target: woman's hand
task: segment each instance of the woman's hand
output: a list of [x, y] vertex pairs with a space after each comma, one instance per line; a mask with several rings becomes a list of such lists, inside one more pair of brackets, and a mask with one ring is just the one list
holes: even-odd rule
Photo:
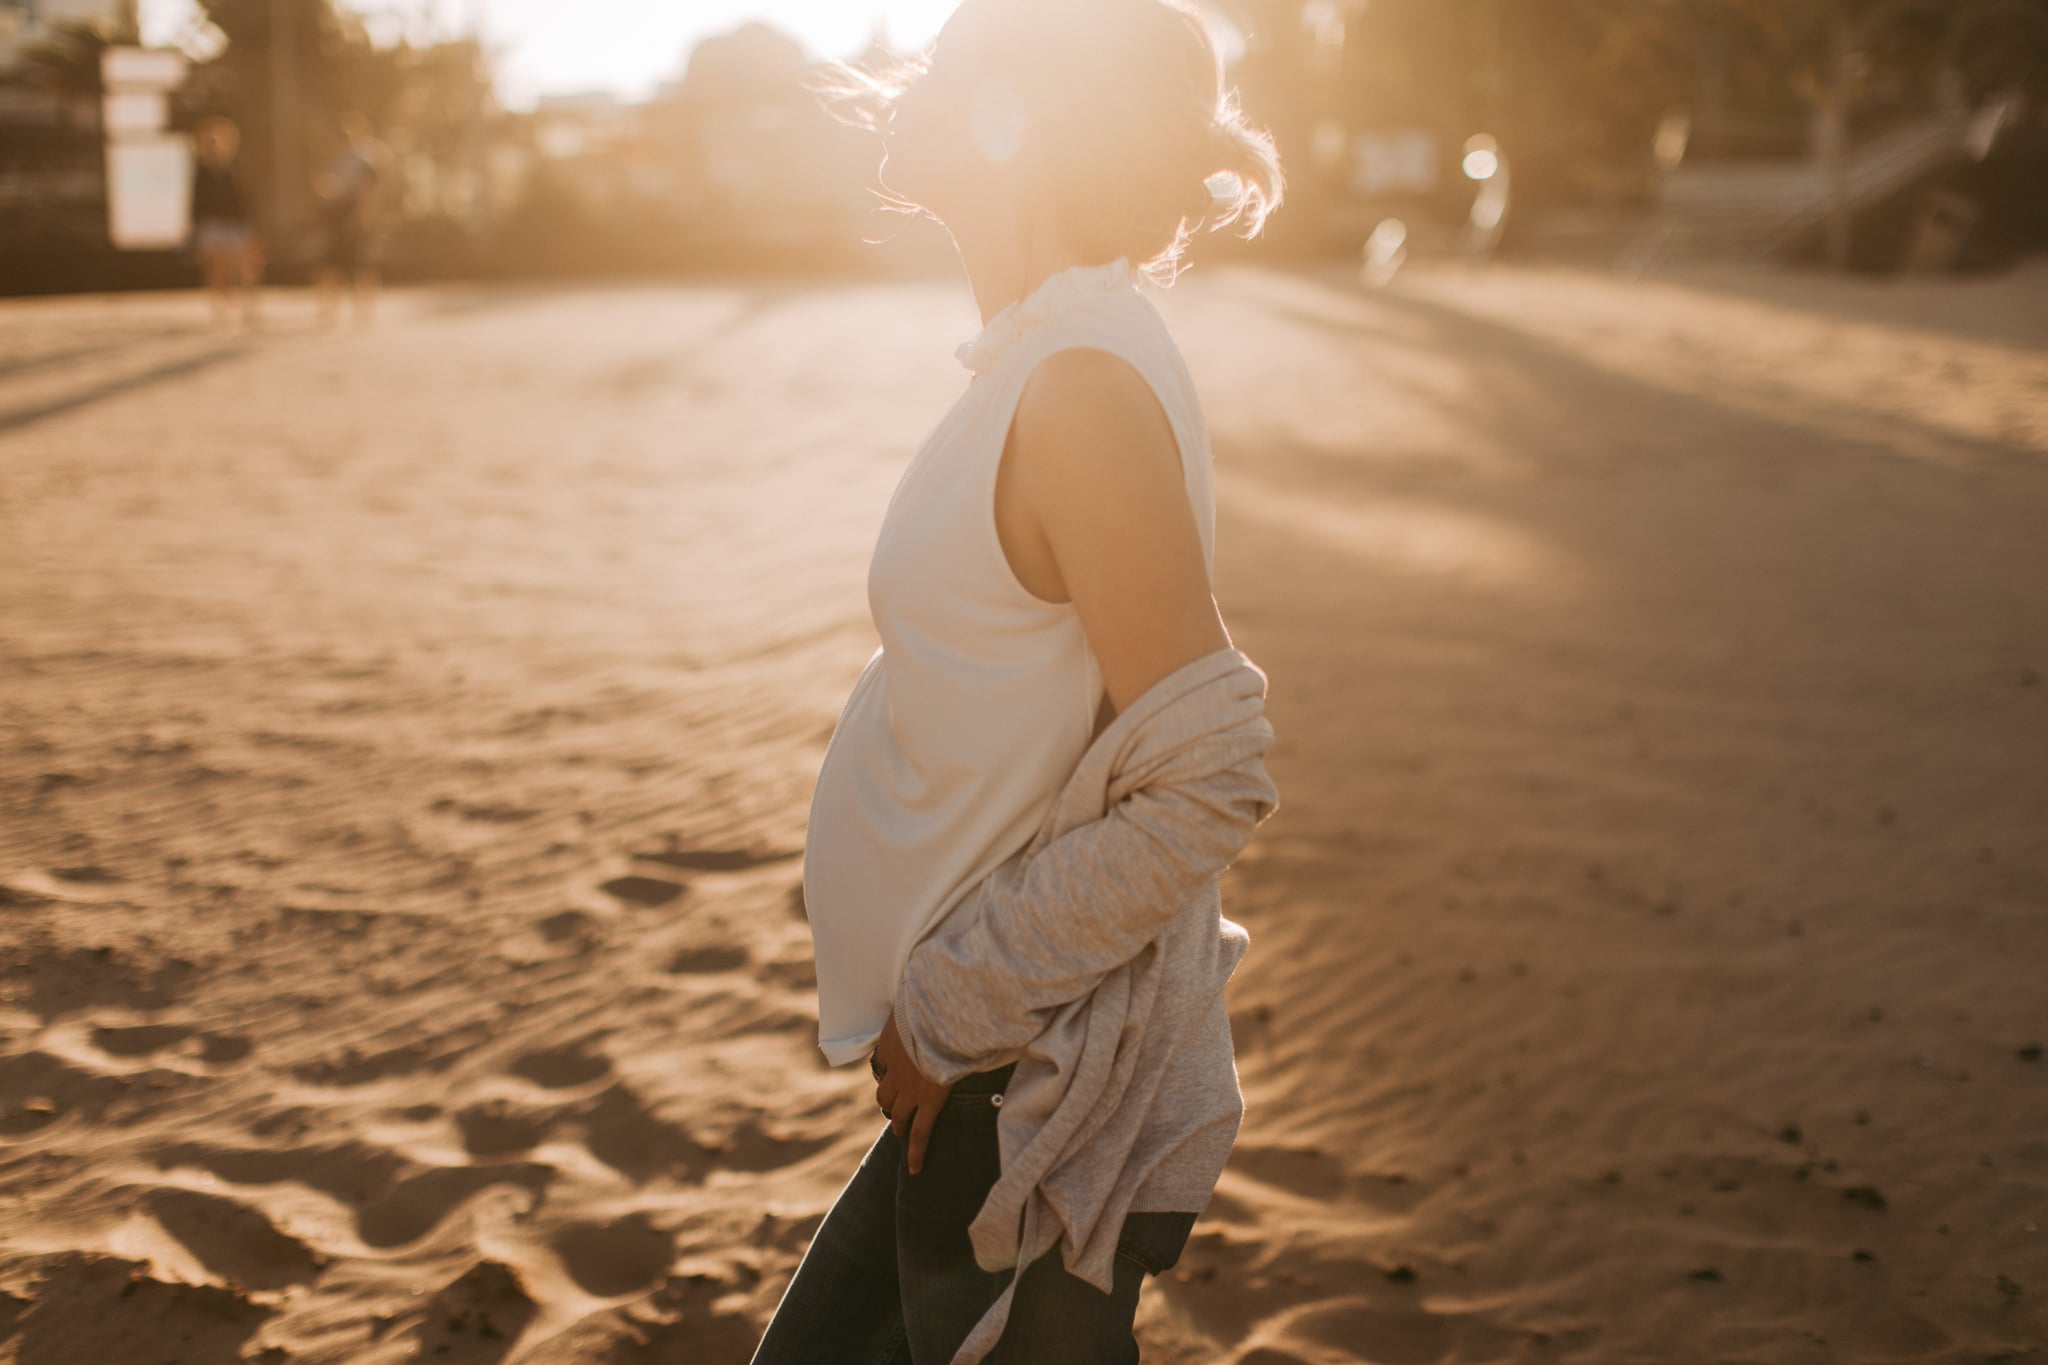
[[869, 1063], [877, 1081], [877, 1102], [891, 1123], [892, 1131], [901, 1139], [908, 1128], [908, 1161], [910, 1173], [919, 1174], [933, 1123], [952, 1087], [932, 1082], [912, 1065], [897, 1030], [892, 1007]]

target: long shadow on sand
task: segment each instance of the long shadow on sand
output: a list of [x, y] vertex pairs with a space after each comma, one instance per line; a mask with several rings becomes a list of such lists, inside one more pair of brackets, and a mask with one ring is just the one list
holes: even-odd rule
[[[1892, 456], [1853, 426], [1871, 418], [1842, 406], [1810, 403], [1794, 422], [1751, 412], [1675, 385], [1660, 385], [1602, 367], [1527, 332], [1393, 289], [1364, 295], [1366, 302], [1425, 326], [1434, 349], [1457, 357], [1472, 373], [1474, 402], [1446, 411], [1565, 468], [1586, 465], [1596, 454], [1585, 444], [1590, 435], [1617, 428], [1640, 435], [1642, 449], [1682, 449], [1686, 456], [1748, 461], [1747, 452], [1802, 445], [1810, 458]], [[1885, 414], [1882, 426], [1906, 444], [1979, 460], [2002, 461], [2016, 456], [2016, 447]], [[1402, 344], [1395, 336], [1366, 319], [1343, 320], [1275, 302], [1267, 307], [1290, 320], [1374, 345]]]
[[136, 332], [113, 340], [37, 355], [18, 361], [0, 363], [0, 382], [82, 361], [107, 358], [151, 342], [191, 335], [199, 328], [166, 326]]
[[66, 414], [88, 408], [107, 400], [201, 372], [250, 353], [250, 345], [229, 343], [100, 383], [55, 399], [0, 413], [0, 435], [10, 434]]

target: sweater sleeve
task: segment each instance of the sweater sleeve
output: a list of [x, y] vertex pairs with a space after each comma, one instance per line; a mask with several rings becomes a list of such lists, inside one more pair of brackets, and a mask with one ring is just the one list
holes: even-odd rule
[[924, 939], [910, 954], [895, 997], [895, 1026], [916, 1069], [940, 1085], [1003, 1063], [1039, 1033], [1062, 1005], [1090, 994], [1104, 976], [1137, 955], [1186, 905], [1203, 883], [1219, 876], [1247, 846], [1256, 828], [1278, 806], [1278, 794], [1262, 762], [1273, 735], [1262, 713], [1194, 743], [1157, 764], [1104, 815], [1050, 840], [1006, 878], [992, 878], [978, 915], [959, 932], [940, 931]]

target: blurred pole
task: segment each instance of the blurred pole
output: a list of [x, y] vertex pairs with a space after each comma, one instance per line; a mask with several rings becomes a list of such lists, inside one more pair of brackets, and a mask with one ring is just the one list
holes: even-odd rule
[[[469, 164], [471, 193], [466, 223], [473, 240], [480, 231], [486, 230], [495, 213], [485, 91], [473, 83], [470, 93], [465, 131], [465, 147]], [[485, 0], [469, 0], [466, 29], [475, 83], [487, 82], [489, 77], [485, 56]]]
[[297, 51], [295, 13], [296, 0], [271, 0], [270, 62], [273, 152], [271, 206], [271, 239], [267, 245], [273, 261], [279, 257], [292, 224], [295, 195], [298, 189], [297, 124], [294, 96]]
[[1852, 225], [1848, 180], [1848, 108], [1854, 56], [1854, 33], [1844, 0], [1829, 0], [1825, 14], [1827, 91], [1822, 129], [1822, 154], [1828, 189], [1826, 247], [1829, 263], [1841, 270], [1849, 267]]
[[1731, 37], [1728, 19], [1724, 13], [1716, 11], [1711, 13], [1699, 12], [1696, 21], [1702, 65], [1702, 89], [1700, 114], [1696, 124], [1710, 130], [1712, 138], [1724, 138], [1729, 124], [1731, 55]]

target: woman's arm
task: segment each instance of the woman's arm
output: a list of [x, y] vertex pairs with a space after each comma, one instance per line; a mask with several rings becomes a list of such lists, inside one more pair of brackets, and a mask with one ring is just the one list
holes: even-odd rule
[[1049, 550], [1067, 597], [1075, 607], [1115, 708], [1120, 712], [1154, 683], [1186, 663], [1231, 643], [1213, 598], [1202, 545], [1187, 494], [1184, 465], [1171, 425], [1149, 385], [1127, 361], [1099, 348], [1069, 348], [1040, 362], [1023, 390], [1013, 421], [1005, 471]]
[[[1036, 541], [1049, 550], [1058, 583], [1075, 608], [1117, 714], [1176, 669], [1232, 644], [1214, 600], [1175, 432], [1149, 384], [1126, 360], [1102, 348], [1078, 347], [1057, 351], [1037, 364], [1020, 395], [1003, 467]], [[1133, 791], [1104, 821], [1068, 836], [1066, 860], [1095, 874], [1051, 885], [1052, 861], [1025, 884], [1029, 903], [996, 911], [983, 928], [1002, 961], [1028, 964], [1028, 1007], [1045, 1010], [1086, 994], [1103, 974], [1135, 955], [1185, 899], [1183, 892], [1233, 861], [1258, 821], [1250, 811], [1269, 787], [1259, 761], [1265, 743], [1248, 732], [1177, 763], [1168, 778]], [[1101, 875], [1136, 871], [1150, 863], [1146, 877], [1123, 876], [1125, 905], [1103, 904]], [[1075, 916], [1087, 916], [1088, 933], [1074, 934]]]
[[[1152, 735], [1146, 742], [1174, 753], [1101, 819], [1068, 831], [1039, 852], [1016, 885], [989, 897], [967, 934], [933, 936], [920, 944], [907, 968], [885, 1053], [900, 1052], [923, 1076], [947, 1083], [1034, 1037], [1051, 1011], [1090, 992], [1102, 977], [1137, 954], [1183, 906], [1192, 890], [1233, 862], [1278, 799], [1261, 762], [1272, 738], [1263, 714], [1263, 680], [1246, 670], [1226, 711], [1214, 712], [1215, 733], [1182, 737]], [[1112, 702], [1121, 713], [1164, 677], [1231, 644], [1216, 609], [1171, 427], [1144, 380], [1120, 359], [1099, 350], [1058, 352], [1035, 372], [1018, 411], [1011, 447], [1015, 485], [1032, 509], [1099, 660]]]

